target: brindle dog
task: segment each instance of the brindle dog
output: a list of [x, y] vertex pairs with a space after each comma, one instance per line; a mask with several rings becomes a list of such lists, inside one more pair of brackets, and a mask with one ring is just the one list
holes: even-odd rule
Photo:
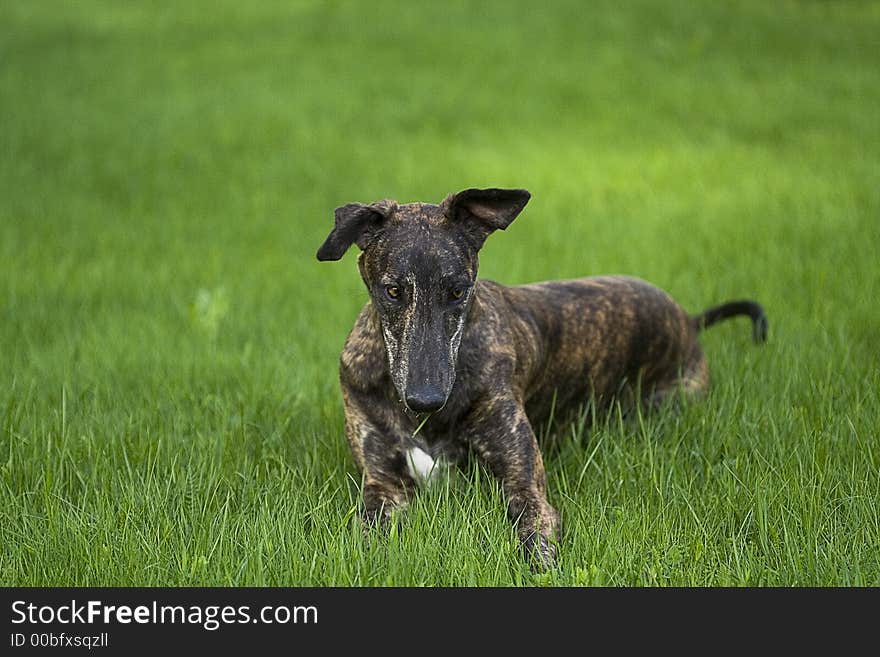
[[[731, 302], [691, 317], [666, 293], [644, 281], [618, 275], [507, 287], [488, 280], [477, 280], [478, 252], [491, 232], [507, 228], [531, 197], [526, 190], [469, 189], [447, 197], [440, 205], [383, 201], [367, 205], [349, 204], [335, 210], [335, 227], [317, 253], [318, 260], [339, 260], [354, 242], [362, 250], [357, 263], [370, 297], [347, 339], [339, 361], [347, 440], [363, 477], [364, 518], [369, 522], [385, 521], [394, 509], [405, 507], [408, 496], [440, 457], [456, 463], [473, 451], [501, 481], [511, 517], [525, 551], [538, 567], [553, 565], [560, 524], [559, 514], [547, 501], [545, 472], [534, 427], [592, 402], [601, 408], [617, 399], [651, 408], [680, 393], [693, 398], [708, 390], [708, 365], [696, 338], [699, 331], [721, 319], [743, 314], [752, 317], [755, 341], [765, 340], [767, 325], [762, 308], [753, 301]], [[431, 416], [413, 438], [424, 414]]]

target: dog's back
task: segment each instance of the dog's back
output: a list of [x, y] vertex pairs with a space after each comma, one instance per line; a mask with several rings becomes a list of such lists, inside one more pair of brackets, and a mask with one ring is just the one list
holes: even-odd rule
[[530, 420], [535, 424], [547, 420], [551, 413], [559, 417], [590, 401], [605, 405], [614, 398], [630, 398], [636, 385], [646, 392], [677, 379], [681, 370], [699, 369], [702, 353], [696, 340], [697, 330], [687, 313], [665, 292], [643, 280], [621, 276], [603, 276], [568, 280], [561, 280], [508, 287], [486, 280], [478, 288], [478, 298], [490, 297], [492, 305], [506, 307], [510, 313], [507, 325], [517, 352], [516, 383], [520, 388]]

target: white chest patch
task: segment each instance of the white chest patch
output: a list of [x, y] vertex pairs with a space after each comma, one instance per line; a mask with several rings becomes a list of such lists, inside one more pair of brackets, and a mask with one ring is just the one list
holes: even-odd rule
[[413, 446], [408, 449], [406, 454], [407, 466], [408, 471], [411, 477], [419, 483], [426, 483], [431, 481], [436, 473], [437, 465], [433, 458], [426, 452], [419, 447]]

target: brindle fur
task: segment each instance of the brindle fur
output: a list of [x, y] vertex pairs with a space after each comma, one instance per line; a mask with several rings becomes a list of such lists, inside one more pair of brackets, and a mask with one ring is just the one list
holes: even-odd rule
[[[544, 465], [534, 429], [554, 417], [568, 417], [590, 401], [600, 408], [617, 400], [651, 409], [673, 395], [698, 396], [707, 391], [710, 374], [696, 335], [703, 327], [736, 314], [751, 314], [757, 339], [764, 339], [767, 324], [760, 306], [750, 301], [732, 302], [691, 318], [667, 293], [637, 278], [606, 276], [507, 287], [488, 280], [476, 280], [479, 250], [490, 232], [507, 227], [529, 201], [526, 190], [470, 189], [448, 197], [441, 205], [384, 201], [370, 205], [352, 204], [336, 209], [336, 226], [317, 253], [320, 260], [338, 260], [353, 242], [363, 250], [357, 263], [371, 298], [359, 315], [341, 353], [340, 364], [346, 435], [356, 464], [363, 473], [364, 519], [385, 521], [393, 510], [403, 508], [418, 484], [408, 468], [406, 453], [415, 444], [434, 458], [457, 463], [474, 452], [500, 480], [523, 548], [539, 567], [553, 564], [560, 527], [559, 513], [548, 503]], [[426, 411], [433, 413], [414, 439], [412, 435]], [[396, 288], [397, 298], [390, 297], [389, 288]]]

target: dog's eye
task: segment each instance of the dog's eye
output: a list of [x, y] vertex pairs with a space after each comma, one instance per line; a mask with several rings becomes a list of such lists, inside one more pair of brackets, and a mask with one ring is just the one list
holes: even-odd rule
[[464, 296], [465, 292], [465, 288], [454, 288], [451, 292], [451, 297], [453, 301], [461, 301]]
[[401, 292], [399, 287], [394, 285], [387, 285], [385, 288], [386, 295], [393, 300], [399, 300]]

